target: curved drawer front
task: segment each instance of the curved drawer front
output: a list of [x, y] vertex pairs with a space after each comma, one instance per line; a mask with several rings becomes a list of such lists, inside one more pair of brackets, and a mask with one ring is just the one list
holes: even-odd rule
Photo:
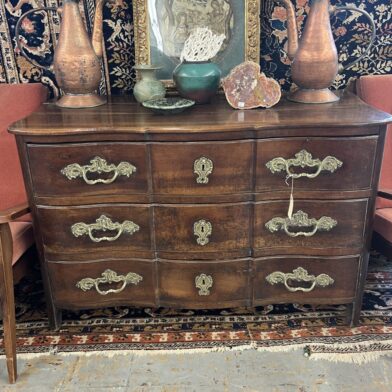
[[150, 209], [146, 207], [121, 204], [115, 205], [101, 205], [70, 207], [38, 207], [38, 216], [45, 252], [50, 260], [90, 260], [106, 258], [111, 258], [114, 254], [118, 257], [125, 258], [133, 257], [152, 258], [150, 231]]
[[49, 276], [56, 306], [67, 308], [81, 308], [136, 304], [147, 305], [155, 305], [155, 263], [151, 261], [125, 260], [105, 260], [107, 261], [76, 263], [48, 263]]
[[199, 258], [206, 259], [238, 257], [245, 257], [249, 255], [250, 241], [250, 205], [242, 202], [241, 204], [203, 205], [193, 205], [157, 206], [154, 213], [155, 217], [155, 225], [156, 247], [160, 257], [170, 259], [195, 259]]
[[29, 144], [27, 148], [35, 196], [50, 197], [112, 195], [117, 193], [128, 194], [148, 193], [148, 179], [146, 145], [134, 143], [85, 143], [81, 144], [42, 145], [34, 144]]
[[294, 174], [294, 189], [314, 191], [318, 190], [333, 191], [350, 191], [370, 188], [371, 184], [377, 144], [377, 137], [359, 137], [355, 138], [302, 138], [261, 140], [257, 142], [257, 171], [256, 191], [263, 192], [274, 192], [289, 189], [285, 182], [286, 177], [290, 174]]
[[278, 257], [255, 260], [254, 297], [255, 303], [291, 303], [295, 302], [304, 303], [346, 303], [351, 301], [355, 296], [355, 292], [359, 267], [359, 257], [320, 258], [304, 257], [292, 257], [282, 258]]
[[187, 195], [194, 196], [199, 195], [232, 194], [252, 191], [252, 169], [253, 143], [249, 141], [238, 142], [182, 143], [152, 143], [152, 171], [154, 192], [158, 194]]
[[350, 254], [354, 251], [359, 253], [363, 245], [364, 226], [367, 208], [367, 198], [358, 200], [338, 201], [320, 201], [298, 200], [294, 201], [294, 211], [291, 219], [288, 218], [288, 201], [276, 201], [256, 203], [255, 208], [255, 255], [282, 254], [318, 254], [322, 255], [335, 254]]
[[184, 262], [162, 261], [158, 262], [158, 280], [161, 306], [181, 306], [189, 308], [213, 308], [239, 306], [244, 306], [249, 305], [250, 292], [249, 277], [249, 260], [238, 260], [236, 261], [208, 262]]

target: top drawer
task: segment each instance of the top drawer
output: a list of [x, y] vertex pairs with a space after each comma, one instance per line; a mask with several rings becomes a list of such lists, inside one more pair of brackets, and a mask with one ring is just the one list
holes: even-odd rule
[[34, 195], [39, 196], [72, 196], [111, 195], [119, 192], [123, 194], [134, 194], [147, 193], [148, 189], [147, 172], [147, 158], [146, 145], [135, 143], [82, 143], [78, 144], [44, 145], [28, 144], [27, 148]]
[[341, 138], [299, 138], [262, 140], [257, 143], [257, 170], [256, 191], [261, 192], [275, 192], [289, 189], [285, 180], [290, 173], [294, 174], [294, 189], [317, 191], [323, 190], [336, 191], [351, 191], [370, 188], [371, 184], [377, 144], [377, 136], [371, 137]]
[[151, 160], [152, 164], [153, 187], [156, 194], [162, 194], [193, 196], [208, 195], [236, 194], [252, 191], [253, 165], [253, 141], [238, 141], [236, 142], [213, 142], [163, 143], [153, 143]]

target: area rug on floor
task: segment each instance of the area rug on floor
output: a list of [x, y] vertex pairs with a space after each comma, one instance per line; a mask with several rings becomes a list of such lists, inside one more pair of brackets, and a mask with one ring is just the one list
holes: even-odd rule
[[256, 349], [263, 351], [284, 351], [299, 348], [304, 349], [304, 354], [316, 359], [323, 358], [331, 360], [362, 363], [392, 352], [392, 262], [373, 252], [370, 262], [363, 307], [359, 326], [355, 328], [345, 326], [345, 306], [326, 306], [318, 307], [297, 304], [285, 305], [274, 305], [252, 309], [238, 308], [234, 309], [197, 311], [187, 310], [153, 309], [149, 308], [139, 309], [123, 307], [75, 312], [64, 312], [62, 328], [56, 332], [49, 330], [43, 299], [42, 287], [34, 281], [25, 281], [17, 286], [17, 351], [22, 354], [55, 353], [98, 352], [107, 355], [133, 350], [137, 353], [144, 354], [162, 350], [168, 350], [183, 353], [198, 350], [202, 351]]

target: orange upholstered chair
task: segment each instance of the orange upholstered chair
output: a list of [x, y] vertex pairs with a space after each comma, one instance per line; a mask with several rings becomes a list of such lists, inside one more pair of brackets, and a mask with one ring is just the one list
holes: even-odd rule
[[[374, 224], [373, 247], [378, 250], [390, 258], [392, 258], [392, 125], [389, 125], [387, 132], [385, 143], [379, 187]], [[370, 75], [362, 76], [357, 82], [357, 93], [367, 103], [379, 109], [392, 114], [392, 75]]]
[[4, 343], [9, 379], [11, 383], [15, 382], [17, 373], [16, 366], [16, 345], [15, 322], [15, 311], [13, 285], [14, 281], [13, 274], [22, 263], [22, 259], [26, 260], [26, 252], [34, 244], [32, 225], [16, 145], [14, 136], [8, 133], [7, 129], [10, 124], [26, 116], [36, 109], [47, 98], [47, 90], [40, 84], [22, 84], [16, 85], [0, 84], [0, 225], [0, 298], [2, 307], [4, 338]]

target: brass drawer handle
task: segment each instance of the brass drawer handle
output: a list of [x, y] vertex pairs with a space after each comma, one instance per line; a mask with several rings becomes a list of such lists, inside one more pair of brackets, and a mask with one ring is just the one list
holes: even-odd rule
[[[277, 157], [266, 163], [266, 167], [273, 173], [281, 172], [285, 170], [288, 177], [296, 179], [301, 177], [314, 178], [318, 176], [322, 171], [328, 171], [332, 174], [334, 172], [343, 165], [343, 162], [332, 156], [325, 157], [322, 161], [319, 159], [313, 159], [312, 154], [305, 150], [301, 150], [301, 151], [295, 154], [295, 158], [287, 159], [282, 158], [284, 157]], [[316, 167], [317, 171], [313, 173], [306, 173], [306, 172], [295, 174], [297, 173], [292, 173], [290, 169], [292, 167], [299, 167], [303, 168], [307, 167], [312, 168]]]
[[[309, 292], [313, 291], [317, 287], [326, 287], [334, 284], [334, 279], [326, 274], [321, 274], [317, 276], [308, 274], [307, 270], [301, 267], [299, 267], [291, 273], [285, 273], [278, 271], [272, 273], [266, 277], [267, 282], [271, 284], [271, 285], [283, 283], [288, 291], [293, 292], [301, 291], [304, 292]], [[312, 284], [309, 288], [299, 287], [291, 287], [288, 282], [290, 281], [305, 282], [312, 282]]]
[[202, 219], [194, 223], [194, 234], [197, 238], [196, 240], [198, 245], [204, 246], [208, 244], [209, 242], [209, 238], [207, 237], [211, 236], [212, 232], [212, 224], [206, 220]]
[[198, 294], [200, 295], [198, 296], [205, 296], [210, 295], [210, 290], [208, 289], [212, 288], [213, 284], [213, 279], [211, 275], [207, 275], [203, 273], [195, 277], [195, 285], [199, 290]]
[[[139, 231], [140, 227], [138, 225], [131, 221], [126, 220], [122, 223], [114, 222], [111, 219], [104, 215], [102, 215], [94, 222], [96, 223], [88, 224], [81, 222], [76, 223], [72, 225], [71, 229], [72, 233], [75, 237], [79, 237], [84, 235], [88, 235], [91, 240], [98, 243], [104, 241], [112, 242], [116, 240], [124, 233], [131, 235], [138, 231]], [[117, 231], [116, 235], [112, 237], [108, 237], [106, 236], [97, 238], [93, 234], [94, 231], [101, 231], [105, 232], [109, 230], [112, 231]]]
[[209, 159], [205, 157], [199, 157], [201, 158], [195, 160], [194, 163], [194, 173], [198, 176], [195, 181], [199, 184], [208, 184], [209, 180], [208, 176], [213, 172], [213, 168], [214, 168], [212, 160]]
[[[308, 214], [300, 210], [298, 210], [291, 218], [285, 217], [287, 218], [276, 217], [267, 222], [264, 226], [272, 233], [274, 233], [283, 230], [288, 236], [293, 237], [301, 236], [310, 237], [314, 235], [319, 231], [329, 231], [337, 225], [337, 221], [327, 216], [323, 216], [318, 220], [314, 218], [309, 218]], [[289, 230], [290, 226], [292, 228], [308, 228], [308, 229], [313, 227], [313, 231], [304, 231], [290, 232]]]
[[[82, 166], [76, 163], [71, 164], [62, 169], [61, 172], [64, 175], [70, 180], [82, 177], [85, 182], [90, 185], [94, 185], [98, 183], [107, 184], [111, 184], [116, 180], [118, 176], [124, 176], [129, 177], [136, 172], [136, 167], [131, 164], [127, 162], [120, 162], [117, 166], [114, 164], [108, 164], [106, 160], [98, 156], [90, 160], [90, 165], [86, 165]], [[87, 178], [87, 173], [110, 173], [114, 172], [113, 176], [108, 179], [99, 179], [91, 180]]]
[[[101, 295], [105, 296], [111, 293], [116, 294], [121, 292], [125, 289], [127, 285], [133, 284], [136, 285], [143, 280], [143, 277], [135, 273], [131, 272], [126, 275], [118, 275], [114, 270], [107, 269], [102, 273], [102, 277], [98, 278], [85, 278], [76, 283], [76, 287], [84, 291], [90, 290], [94, 287], [97, 292]], [[123, 282], [122, 286], [118, 289], [111, 289], [104, 291], [100, 290], [99, 285], [102, 284], [107, 284], [118, 283]]]

